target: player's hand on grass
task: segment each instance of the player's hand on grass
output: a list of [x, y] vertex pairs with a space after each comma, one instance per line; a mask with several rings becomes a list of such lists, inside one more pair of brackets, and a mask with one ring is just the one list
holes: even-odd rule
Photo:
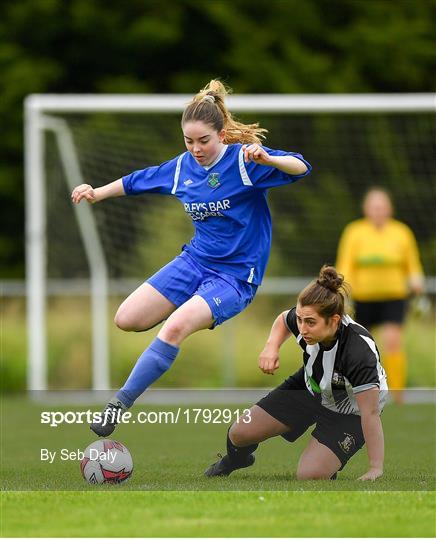
[[368, 472], [365, 473], [365, 474], [358, 478], [358, 480], [367, 481], [367, 480], [371, 481], [375, 480], [383, 475], [383, 469], [377, 468], [370, 468]]
[[259, 356], [258, 363], [259, 367], [263, 373], [268, 374], [275, 374], [273, 372], [279, 368], [279, 357], [278, 350], [265, 347], [261, 354]]
[[267, 165], [271, 164], [271, 156], [263, 149], [261, 145], [257, 144], [253, 144], [249, 145], [243, 145], [244, 160], [246, 163], [250, 161], [263, 165]]
[[86, 184], [81, 184], [74, 189], [72, 193], [71, 198], [73, 203], [77, 204], [83, 199], [87, 200], [88, 202], [93, 203], [97, 202], [96, 190], [90, 185]]

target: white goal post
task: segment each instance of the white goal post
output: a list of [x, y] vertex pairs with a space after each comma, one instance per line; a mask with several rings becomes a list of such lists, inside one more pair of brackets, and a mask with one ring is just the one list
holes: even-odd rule
[[[45, 135], [50, 132], [55, 138], [64, 174], [70, 188], [82, 182], [82, 173], [73, 138], [68, 125], [60, 116], [74, 113], [117, 112], [128, 113], [161, 112], [181, 112], [192, 96], [188, 95], [38, 95], [27, 96], [25, 103], [25, 185], [26, 207], [26, 268], [28, 347], [28, 375], [27, 386], [29, 390], [47, 390], [46, 299], [47, 293], [46, 264], [46, 229], [46, 186], [44, 160]], [[421, 112], [434, 112], [436, 108], [436, 93], [416, 94], [289, 95], [235, 95], [228, 98], [229, 109], [234, 113], [261, 112], [274, 114], [289, 113], [326, 113]], [[80, 205], [74, 208], [90, 272], [93, 356], [92, 383], [94, 389], [109, 390], [108, 338], [106, 317], [109, 278], [104, 254], [93, 214], [87, 205]], [[271, 282], [265, 288], [283, 287], [283, 282]]]

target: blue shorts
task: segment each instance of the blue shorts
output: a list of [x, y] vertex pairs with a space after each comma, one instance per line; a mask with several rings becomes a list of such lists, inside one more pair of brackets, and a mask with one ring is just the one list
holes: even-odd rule
[[214, 322], [213, 327], [219, 325], [244, 310], [252, 302], [257, 290], [257, 286], [228, 275], [207, 268], [196, 261], [184, 250], [182, 253], [147, 280], [147, 282], [178, 307], [195, 295], [201, 296], [207, 303], [211, 309]]

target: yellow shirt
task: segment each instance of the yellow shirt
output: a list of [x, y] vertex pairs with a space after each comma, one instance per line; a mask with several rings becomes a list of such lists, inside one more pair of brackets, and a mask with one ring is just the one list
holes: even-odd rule
[[342, 273], [352, 288], [352, 297], [358, 301], [377, 301], [403, 299], [407, 297], [409, 291], [408, 282], [411, 277], [418, 277], [423, 275], [418, 249], [414, 235], [408, 226], [396, 220], [391, 219], [380, 229], [376, 228], [369, 219], [360, 219], [349, 224], [344, 230], [339, 243], [338, 256], [336, 267], [338, 272]]

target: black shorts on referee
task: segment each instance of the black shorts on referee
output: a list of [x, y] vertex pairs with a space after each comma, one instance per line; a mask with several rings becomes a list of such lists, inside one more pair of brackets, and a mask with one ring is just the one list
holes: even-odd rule
[[390, 323], [403, 324], [405, 319], [407, 308], [407, 301], [399, 299], [401, 300], [371, 301], [365, 302], [355, 301], [355, 314], [354, 318], [356, 322], [368, 329], [379, 324]]
[[365, 443], [361, 424], [361, 419], [359, 415], [337, 413], [326, 408], [307, 390], [304, 380], [303, 369], [300, 369], [256, 404], [277, 420], [290, 427], [290, 431], [282, 435], [288, 442], [293, 442], [306, 432], [309, 427], [315, 424], [312, 436], [322, 444], [328, 447], [340, 460], [342, 469], [348, 461]]

